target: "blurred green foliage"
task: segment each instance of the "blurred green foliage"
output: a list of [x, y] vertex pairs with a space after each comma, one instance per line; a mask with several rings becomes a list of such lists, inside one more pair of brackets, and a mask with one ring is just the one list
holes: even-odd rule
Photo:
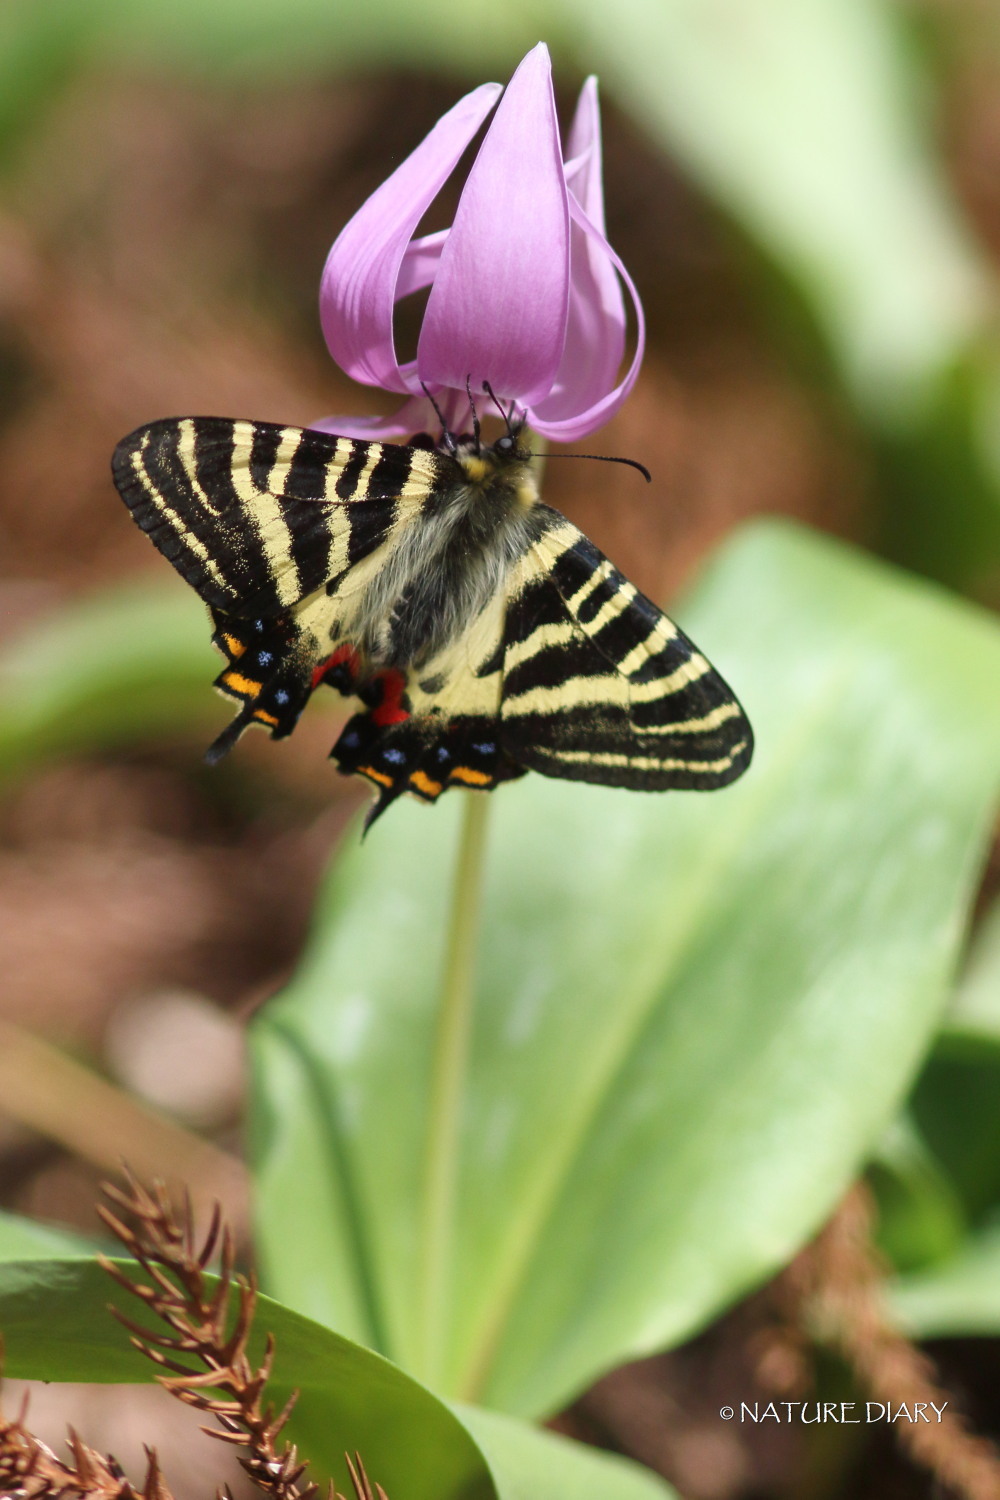
[[[939, 1037], [914, 1090], [910, 1106], [910, 1138], [926, 1165], [926, 1172], [904, 1182], [875, 1180], [880, 1193], [883, 1242], [904, 1274], [894, 1292], [894, 1303], [907, 1328], [918, 1336], [1000, 1334], [1000, 908], [996, 903], [982, 920]], [[940, 1218], [943, 1202], [950, 1222], [948, 1233], [936, 1235], [927, 1228]]]
[[204, 607], [182, 582], [166, 575], [161, 584], [124, 585], [52, 613], [17, 636], [0, 656], [0, 693], [5, 703], [0, 722], [0, 784], [59, 755], [80, 754], [172, 731], [178, 723], [190, 728], [213, 723], [213, 697], [204, 690], [218, 669], [218, 659], [209, 642]]

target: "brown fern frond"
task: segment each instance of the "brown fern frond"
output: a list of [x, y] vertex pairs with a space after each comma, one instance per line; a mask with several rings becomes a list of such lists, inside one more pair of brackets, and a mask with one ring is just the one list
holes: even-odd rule
[[[196, 1241], [190, 1203], [176, 1213], [161, 1183], [148, 1189], [127, 1173], [127, 1191], [105, 1186], [106, 1195], [124, 1217], [103, 1206], [99, 1210], [105, 1223], [140, 1266], [148, 1280], [134, 1281], [119, 1267], [102, 1256], [102, 1264], [119, 1286], [137, 1299], [168, 1331], [152, 1330], [111, 1309], [129, 1333], [133, 1345], [165, 1372], [156, 1378], [177, 1399], [214, 1417], [217, 1426], [203, 1428], [208, 1434], [241, 1450], [238, 1460], [255, 1485], [274, 1500], [314, 1500], [319, 1487], [305, 1478], [307, 1466], [291, 1443], [278, 1441], [298, 1397], [296, 1392], [278, 1413], [264, 1397], [274, 1358], [274, 1339], [269, 1335], [259, 1364], [254, 1365], [247, 1353], [257, 1299], [255, 1280], [235, 1271], [233, 1238], [216, 1210], [203, 1242]], [[357, 1500], [387, 1500], [379, 1486], [373, 1491], [359, 1457], [348, 1463]], [[216, 1282], [210, 1281], [206, 1270], [216, 1253], [219, 1259]], [[330, 1486], [329, 1500], [342, 1500]]]

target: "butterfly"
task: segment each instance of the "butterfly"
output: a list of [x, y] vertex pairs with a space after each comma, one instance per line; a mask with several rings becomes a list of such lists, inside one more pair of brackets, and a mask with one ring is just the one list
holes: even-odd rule
[[114, 482], [138, 525], [208, 605], [225, 666], [214, 684], [242, 706], [205, 757], [217, 761], [250, 725], [264, 726], [276, 739], [290, 734], [312, 692], [322, 683], [361, 701], [330, 753], [342, 772], [365, 777], [377, 791], [368, 825], [403, 791], [432, 803], [450, 786], [487, 790], [534, 769], [543, 775], [647, 791], [719, 788], [743, 774], [754, 744], [746, 715], [725, 682], [674, 623], [631, 584], [575, 526], [540, 500], [530, 458], [516, 423], [490, 446], [472, 436], [416, 439], [409, 445], [366, 442], [273, 423], [188, 416], [143, 425], [120, 442], [113, 457]]

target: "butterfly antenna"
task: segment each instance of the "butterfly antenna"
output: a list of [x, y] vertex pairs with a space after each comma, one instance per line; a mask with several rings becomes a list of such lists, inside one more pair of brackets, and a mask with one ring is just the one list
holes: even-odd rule
[[516, 401], [512, 400], [509, 413], [505, 412], [490, 383], [484, 379], [483, 389], [492, 400], [506, 426], [508, 435], [514, 436], [512, 421], [513, 414], [516, 408]]
[[466, 388], [472, 415], [473, 429], [477, 456], [481, 451], [481, 443], [480, 439], [481, 431], [480, 422], [471, 389], [471, 375], [467, 375]]
[[430, 402], [436, 414], [441, 427], [442, 438], [445, 448], [454, 455], [457, 447], [455, 438], [448, 428], [443, 414], [439, 405], [426, 383], [421, 382], [421, 387], [426, 397]]
[[647, 483], [651, 483], [652, 477], [649, 470], [638, 461], [623, 457], [615, 456], [569, 453], [547, 453], [545, 457], [547, 462], [552, 459], [571, 459], [580, 458], [606, 462], [612, 462], [630, 466], [638, 470], [646, 478]]

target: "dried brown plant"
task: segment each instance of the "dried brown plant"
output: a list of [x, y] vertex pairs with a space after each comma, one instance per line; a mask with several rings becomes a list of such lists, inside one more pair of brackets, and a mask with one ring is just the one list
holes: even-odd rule
[[933, 1403], [944, 1410], [940, 1422], [903, 1422], [894, 1428], [898, 1441], [910, 1458], [930, 1472], [942, 1490], [963, 1500], [996, 1500], [1000, 1493], [1000, 1453], [991, 1441], [971, 1431], [965, 1418], [955, 1410], [954, 1394], [941, 1385], [935, 1363], [894, 1325], [885, 1300], [886, 1267], [873, 1242], [874, 1202], [865, 1184], [857, 1183], [813, 1243], [792, 1264], [781, 1279], [793, 1321], [819, 1343], [835, 1349], [850, 1367], [861, 1388], [874, 1400], [896, 1407], [916, 1402]]
[[147, 1472], [141, 1490], [137, 1490], [124, 1475], [116, 1460], [87, 1446], [72, 1428], [68, 1436], [69, 1459], [61, 1460], [26, 1427], [23, 1407], [17, 1418], [9, 1419], [0, 1414], [0, 1494], [7, 1500], [174, 1500], [160, 1473], [156, 1452], [147, 1448]]
[[[134, 1281], [123, 1268], [100, 1256], [104, 1269], [163, 1325], [164, 1332], [143, 1327], [113, 1307], [111, 1311], [128, 1330], [134, 1347], [166, 1372], [157, 1379], [177, 1399], [213, 1416], [217, 1425], [202, 1430], [239, 1449], [238, 1460], [256, 1487], [273, 1500], [313, 1500], [319, 1486], [305, 1479], [307, 1464], [281, 1435], [298, 1396], [295, 1392], [279, 1413], [264, 1397], [274, 1358], [274, 1338], [268, 1333], [261, 1362], [255, 1366], [248, 1351], [257, 1294], [254, 1280], [235, 1271], [233, 1239], [216, 1206], [205, 1239], [197, 1242], [190, 1203], [177, 1213], [162, 1182], [148, 1189], [128, 1173], [126, 1191], [106, 1184], [103, 1191], [124, 1217], [101, 1205], [98, 1210], [107, 1226], [150, 1279]], [[24, 1409], [15, 1420], [0, 1417], [0, 1495], [5, 1500], [174, 1500], [161, 1476], [156, 1453], [147, 1447], [147, 1473], [140, 1491], [131, 1484], [114, 1458], [99, 1455], [70, 1430], [68, 1462], [61, 1460], [26, 1428]], [[346, 1459], [356, 1500], [388, 1500], [380, 1486], [371, 1483], [359, 1455]], [[330, 1483], [327, 1500], [343, 1500]], [[217, 1259], [214, 1275], [207, 1269]]]

